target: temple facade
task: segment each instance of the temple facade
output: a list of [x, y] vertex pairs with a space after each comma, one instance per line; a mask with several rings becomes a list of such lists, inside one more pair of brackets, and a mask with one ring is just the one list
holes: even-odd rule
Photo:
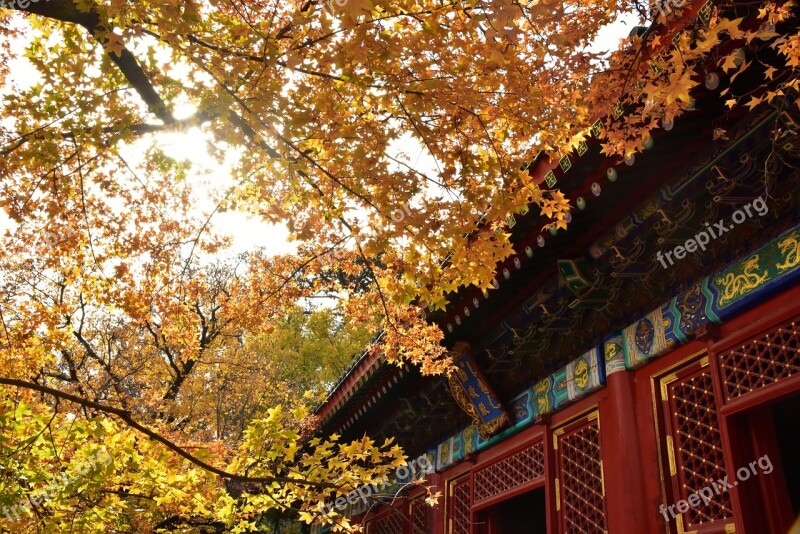
[[[721, 94], [732, 82], [720, 72], [721, 84], [702, 84], [692, 95], [695, 104], [685, 115], [653, 132], [644, 152], [624, 161], [601, 154], [602, 127], [573, 153], [556, 160], [539, 157], [528, 168], [543, 189], [556, 186], [575, 205], [568, 231], [549, 231], [546, 219], [535, 212], [514, 214], [507, 221], [517, 253], [498, 267], [494, 290], [465, 289], [452, 297], [446, 310], [425, 310], [429, 321], [441, 325], [456, 366], [450, 377], [423, 377], [413, 366], [398, 367], [366, 353], [356, 362], [318, 410], [323, 431], [341, 433], [344, 439], [394, 437], [421, 469], [407, 469], [388, 485], [348, 504], [347, 513], [359, 519], [369, 534], [777, 533], [800, 532], [793, 524], [800, 513], [800, 162], [800, 143], [794, 135], [781, 135], [781, 125], [799, 121], [796, 107], [779, 102], [731, 112]], [[413, 480], [420, 477], [442, 495], [436, 507], [425, 505]], [[737, 79], [737, 92], [764, 81], [757, 72]], [[688, 11], [687, 25], [703, 23], [705, 4]]]

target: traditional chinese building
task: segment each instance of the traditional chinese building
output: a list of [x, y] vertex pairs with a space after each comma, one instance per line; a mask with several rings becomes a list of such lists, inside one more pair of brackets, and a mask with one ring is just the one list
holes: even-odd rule
[[[458, 368], [450, 378], [422, 377], [415, 368], [389, 365], [376, 356], [365, 355], [355, 363], [318, 411], [324, 430], [355, 439], [365, 433], [375, 438], [394, 437], [412, 458], [426, 453], [436, 470], [427, 479], [444, 494], [436, 508], [424, 505], [413, 490], [381, 506], [354, 507], [369, 534], [676, 533], [787, 533], [800, 512], [800, 201], [799, 142], [794, 136], [774, 137], [776, 128], [799, 117], [782, 102], [729, 111], [721, 94], [729, 82], [721, 74], [722, 84], [701, 85], [693, 94], [695, 109], [653, 133], [646, 151], [625, 162], [602, 155], [596, 136], [557, 162], [538, 157], [529, 171], [544, 187], [558, 187], [575, 206], [568, 232], [542, 232], [548, 220], [533, 212], [508, 218], [517, 254], [498, 267], [494, 291], [466, 290], [452, 297], [446, 311], [428, 312], [428, 319], [442, 326]], [[737, 83], [763, 83], [757, 70]], [[687, 14], [702, 25], [705, 6]]]

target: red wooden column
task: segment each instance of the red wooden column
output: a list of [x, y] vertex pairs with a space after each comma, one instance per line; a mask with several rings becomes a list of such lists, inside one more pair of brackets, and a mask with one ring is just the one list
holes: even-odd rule
[[[644, 480], [644, 473], [653, 471], [645, 467], [639, 438], [640, 434], [645, 434], [637, 418], [637, 405], [634, 384], [634, 372], [620, 371], [610, 374], [607, 378], [606, 395], [599, 402], [600, 423], [607, 526], [609, 533], [640, 532], [662, 532], [665, 525], [656, 523], [656, 518], [658, 507], [657, 503], [648, 501]], [[642, 405], [649, 408], [649, 402]]]
[[433, 493], [440, 492], [441, 496], [437, 504], [432, 511], [432, 534], [446, 534], [445, 522], [446, 524], [445, 507], [446, 494], [448, 490], [446, 483], [441, 474], [437, 473], [433, 473], [428, 476], [428, 482], [431, 487]]

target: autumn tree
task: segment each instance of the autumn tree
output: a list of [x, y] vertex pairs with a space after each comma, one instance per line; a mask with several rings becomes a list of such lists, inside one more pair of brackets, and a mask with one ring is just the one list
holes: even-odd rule
[[[672, 39], [681, 11], [663, 15], [635, 1], [488, 1], [259, 0], [251, 2], [96, 2], [92, 0], [8, 1], [0, 12], [3, 99], [0, 126], [0, 203], [8, 220], [0, 260], [0, 445], [0, 524], [18, 531], [53, 530], [69, 523], [75, 531], [253, 531], [272, 510], [295, 512], [300, 519], [350, 526], [345, 518], [323, 511], [325, 502], [386, 474], [403, 462], [403, 452], [389, 443], [339, 443], [338, 436], [318, 436], [310, 412], [317, 398], [299, 391], [328, 385], [362, 341], [394, 362], [412, 361], [431, 375], [449, 369], [440, 331], [421, 316], [418, 304], [441, 309], [450, 293], [468, 285], [491, 289], [497, 263], [514, 252], [504, 224], [510, 214], [537, 209], [555, 228], [567, 228], [569, 203], [557, 189], [542, 189], [524, 168], [540, 152], [557, 159], [588, 137], [599, 118], [604, 154], [622, 158], [642, 149], [649, 132], [692, 109], [692, 92], [713, 64], [731, 77], [757, 67], [767, 74], [758, 92], [727, 95], [729, 107], [769, 103], [785, 109], [797, 105], [800, 42], [791, 1], [764, 2], [748, 20], [751, 3], [727, 2], [711, 9], [705, 23]], [[230, 182], [211, 199], [215, 207], [199, 215], [193, 208], [201, 195], [188, 165], [165, 154], [161, 135], [201, 130], [211, 155], [230, 164]], [[215, 215], [238, 210], [289, 228], [297, 252], [273, 256], [258, 251], [234, 259], [225, 253], [229, 240], [214, 229]], [[635, 13], [643, 27], [609, 53], [592, 48], [602, 27]], [[338, 301], [336, 311], [304, 315], [299, 309], [319, 297]], [[421, 149], [429, 165], [416, 165], [407, 148]], [[20, 84], [20, 71], [33, 75], [31, 83]], [[719, 45], [732, 40], [742, 45], [731, 51]]]
[[326, 307], [308, 310], [298, 307], [287, 311], [287, 316], [273, 330], [248, 344], [246, 349], [254, 355], [266, 355], [270, 363], [279, 367], [272, 374], [282, 377], [297, 390], [292, 393], [301, 394], [306, 391], [324, 393], [334, 385], [355, 359], [371, 343], [374, 333], [341, 312], [341, 307]]

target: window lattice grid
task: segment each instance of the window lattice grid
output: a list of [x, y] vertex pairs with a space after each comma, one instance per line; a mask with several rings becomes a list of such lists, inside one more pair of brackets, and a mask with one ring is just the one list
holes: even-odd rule
[[562, 495], [562, 515], [565, 532], [571, 534], [602, 534], [606, 531], [604, 511], [604, 496], [599, 427], [595, 418], [583, 427], [560, 436], [558, 443], [558, 450], [560, 470], [559, 477]]
[[480, 470], [475, 473], [475, 493], [474, 498], [476, 504], [485, 500], [515, 488], [523, 484], [539, 479], [544, 476], [544, 452], [543, 443], [540, 441], [510, 456]]
[[367, 534], [403, 534], [403, 515], [401, 511], [393, 508], [388, 514], [369, 522], [367, 526]]
[[413, 502], [411, 512], [412, 534], [428, 534], [431, 529], [430, 526], [430, 514], [431, 508], [423, 502]]
[[452, 534], [470, 534], [470, 512], [471, 502], [470, 491], [471, 485], [468, 479], [459, 482], [453, 487], [452, 508]]
[[795, 321], [758, 339], [722, 354], [719, 358], [726, 400], [731, 400], [789, 377], [800, 372], [800, 333]]
[[[699, 372], [680, 379], [672, 384], [670, 398], [670, 410], [674, 418], [675, 463], [682, 479], [681, 498], [685, 499], [691, 494], [725, 477], [724, 459], [710, 371], [707, 367]], [[691, 507], [686, 514], [688, 525], [699, 525], [732, 517], [730, 493], [724, 492], [712, 499], [707, 506]]]

